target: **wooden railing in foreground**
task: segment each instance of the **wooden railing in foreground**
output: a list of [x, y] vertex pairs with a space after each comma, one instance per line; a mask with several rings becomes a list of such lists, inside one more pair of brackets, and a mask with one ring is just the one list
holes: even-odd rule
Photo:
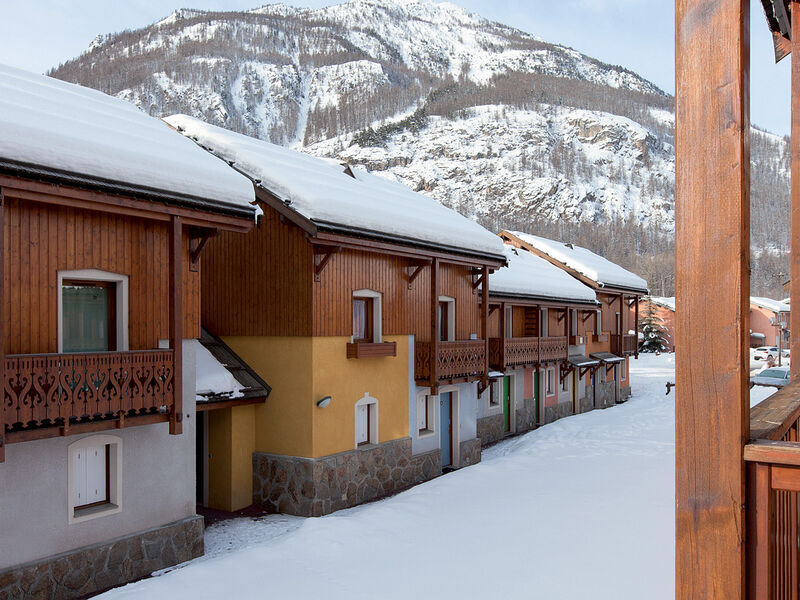
[[125, 417], [168, 415], [174, 406], [174, 350], [148, 350], [142, 351], [66, 354], [9, 355], [5, 357], [3, 417], [8, 442], [21, 441], [54, 435], [64, 435], [72, 426], [112, 419], [124, 421]]
[[[484, 374], [487, 368], [485, 346], [484, 340], [465, 340], [459, 341], [439, 342], [436, 364], [438, 381], [452, 381], [476, 378]], [[432, 346], [431, 342], [416, 342], [415, 347], [415, 378], [419, 381], [429, 381], [430, 375]]]
[[755, 407], [751, 409], [751, 442], [743, 448], [747, 471], [746, 534], [747, 560], [747, 600], [796, 600], [800, 595], [800, 500], [800, 442], [797, 437], [800, 415], [800, 380], [796, 380]]

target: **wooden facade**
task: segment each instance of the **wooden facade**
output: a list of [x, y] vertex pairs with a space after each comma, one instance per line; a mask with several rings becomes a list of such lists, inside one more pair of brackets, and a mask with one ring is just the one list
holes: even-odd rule
[[[182, 339], [200, 337], [200, 290], [199, 251], [217, 230], [247, 231], [252, 225], [250, 219], [225, 214], [174, 206], [149, 200], [9, 175], [0, 175], [0, 322], [0, 375], [2, 398], [0, 414], [0, 461], [6, 443], [169, 420], [171, 434], [182, 432]], [[59, 274], [63, 272], [103, 272], [125, 281], [127, 293], [127, 313], [115, 317], [116, 327], [123, 328], [123, 339], [116, 339], [114, 351], [71, 354], [59, 349]]]

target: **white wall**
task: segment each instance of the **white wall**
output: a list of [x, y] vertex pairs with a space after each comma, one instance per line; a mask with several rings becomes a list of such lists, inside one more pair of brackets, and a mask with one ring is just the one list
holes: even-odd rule
[[[454, 460], [456, 460], [458, 443], [477, 438], [477, 413], [478, 407], [477, 382], [454, 385], [441, 386], [439, 392], [454, 392], [458, 399], [458, 407], [453, 407], [454, 417], [458, 419], [458, 426], [454, 430]], [[440, 411], [437, 402], [435, 431], [433, 435], [428, 435], [420, 437], [417, 428], [417, 398], [419, 394], [430, 394], [430, 388], [413, 385], [409, 400], [409, 426], [412, 443], [412, 454], [419, 454], [439, 449], [441, 436]]]
[[101, 432], [122, 437], [123, 452], [122, 471], [122, 512], [70, 525], [68, 519], [68, 446], [77, 440], [94, 434], [69, 436], [6, 445], [6, 461], [0, 464], [0, 569], [24, 563], [169, 523], [195, 514], [195, 344], [196, 340], [185, 340], [183, 346], [183, 434], [174, 436], [168, 434], [169, 423], [162, 423]]

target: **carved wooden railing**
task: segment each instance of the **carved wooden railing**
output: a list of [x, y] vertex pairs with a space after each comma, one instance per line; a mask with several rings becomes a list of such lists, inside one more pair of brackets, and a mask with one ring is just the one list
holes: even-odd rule
[[[483, 375], [487, 369], [485, 346], [484, 340], [465, 340], [465, 341], [438, 342], [437, 369], [439, 381], [475, 378]], [[432, 346], [431, 342], [415, 342], [415, 379], [419, 381], [429, 381], [430, 377]]]
[[800, 442], [798, 436], [800, 413], [800, 379], [793, 382], [751, 409], [751, 442], [745, 446], [744, 457], [747, 467], [746, 539], [747, 555], [747, 600], [780, 600], [797, 599], [800, 595], [800, 551]]
[[619, 356], [632, 355], [636, 353], [638, 341], [637, 336], [633, 334], [622, 334], [624, 335], [611, 334], [611, 352]]
[[564, 336], [558, 336], [556, 337], [546, 337], [540, 338], [539, 360], [542, 362], [554, 362], [568, 359], [568, 337]]
[[489, 338], [489, 363], [491, 368], [502, 371], [508, 368], [533, 366], [539, 363], [539, 337], [519, 337], [517, 338]]
[[165, 406], [169, 410], [174, 404], [174, 354], [172, 350], [150, 350], [142, 351], [66, 354], [9, 355], [5, 359], [3, 419], [7, 431], [19, 431], [55, 425], [67, 426], [71, 424], [114, 417], [132, 416], [156, 413]]

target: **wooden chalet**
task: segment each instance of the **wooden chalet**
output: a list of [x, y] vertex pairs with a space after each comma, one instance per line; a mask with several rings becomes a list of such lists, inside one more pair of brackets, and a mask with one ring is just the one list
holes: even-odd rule
[[505, 252], [508, 266], [490, 275], [489, 308], [489, 363], [492, 370], [492, 385], [479, 402], [478, 436], [484, 446], [512, 433], [520, 433], [567, 415], [579, 413], [594, 407], [594, 401], [586, 396], [585, 377], [595, 372], [600, 366], [600, 361], [586, 357], [585, 341], [578, 333], [578, 324], [594, 317], [599, 306], [594, 291], [544, 259], [524, 249], [506, 245]]
[[508, 243], [527, 250], [564, 270], [576, 279], [594, 290], [599, 304], [593, 316], [584, 311], [576, 324], [573, 342], [585, 347], [585, 355], [599, 361], [605, 367], [587, 375], [587, 384], [595, 407], [606, 407], [625, 400], [631, 393], [628, 374], [629, 357], [638, 357], [638, 339], [639, 299], [648, 293], [647, 284], [643, 279], [587, 249], [567, 243], [563, 243], [520, 232], [501, 231], [499, 235]]
[[[232, 348], [273, 387], [269, 402], [263, 406], [234, 408], [224, 426], [242, 448], [239, 465], [209, 465], [210, 480], [232, 468], [242, 471], [229, 510], [255, 503], [269, 510], [315, 516], [375, 498], [440, 474], [443, 468], [466, 466], [479, 460], [475, 405], [478, 393], [488, 385], [488, 305], [481, 305], [478, 290], [505, 261], [501, 239], [471, 221], [404, 186], [331, 161], [319, 159], [214, 127], [180, 114], [166, 119], [172, 126], [253, 180], [261, 214], [257, 228], [244, 237], [223, 233], [206, 254], [202, 278], [203, 325]], [[209, 429], [215, 429], [221, 413], [210, 416]]]
[[[676, 290], [677, 294], [676, 421], [676, 599], [773, 600], [799, 597], [800, 440], [797, 433], [800, 416], [800, 380], [796, 379], [800, 361], [793, 361], [791, 383], [751, 409], [748, 385], [750, 325], [750, 168], [749, 143], [750, 3], [743, 0], [681, 0], [676, 3]], [[792, 124], [791, 147], [791, 297], [800, 296], [800, 223], [800, 61], [800, 34], [800, 4], [793, 0], [761, 0], [779, 60], [792, 52], [791, 87]], [[800, 355], [800, 313], [791, 314], [791, 354]], [[753, 35], [767, 35], [762, 22]]]
[[[88, 89], [0, 65], [0, 383], [0, 597], [60, 597], [83, 596], [202, 554], [202, 522], [194, 510], [194, 339], [200, 336], [200, 254], [209, 238], [221, 231], [241, 234], [254, 226], [253, 185], [162, 124], [124, 102]], [[140, 543], [144, 536], [164, 543], [179, 535], [185, 541], [175, 552], [153, 556], [131, 556], [125, 571], [107, 557]]]

